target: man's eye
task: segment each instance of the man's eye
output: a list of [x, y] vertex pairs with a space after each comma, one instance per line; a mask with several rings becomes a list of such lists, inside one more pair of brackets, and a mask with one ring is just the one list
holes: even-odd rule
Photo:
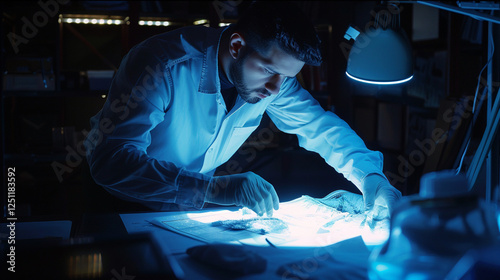
[[265, 73], [270, 75], [274, 75], [275, 74], [266, 68], [263, 68]]

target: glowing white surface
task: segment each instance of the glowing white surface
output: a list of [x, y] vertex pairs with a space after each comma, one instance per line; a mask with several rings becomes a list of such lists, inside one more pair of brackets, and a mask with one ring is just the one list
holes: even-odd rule
[[[206, 242], [240, 243], [252, 245], [262, 245], [269, 246], [269, 242], [276, 246], [285, 247], [319, 247], [329, 245], [361, 235], [366, 245], [375, 245], [380, 244], [388, 238], [389, 218], [378, 219], [371, 222], [366, 222], [366, 216], [361, 210], [363, 206], [362, 196], [344, 191], [336, 191], [321, 199], [304, 196], [288, 202], [280, 203], [280, 209], [274, 212], [273, 218], [281, 219], [288, 225], [288, 229], [277, 232], [263, 232], [258, 223], [252, 224], [252, 228], [241, 230], [232, 230], [219, 226], [213, 226], [212, 223], [220, 221], [254, 219], [259, 218], [255, 213], [245, 208], [236, 211], [220, 210], [201, 212], [186, 212], [172, 216], [156, 218], [150, 222], [167, 229]], [[377, 216], [386, 215], [387, 211], [386, 207], [377, 206]]]
[[357, 81], [370, 84], [385, 85], [391, 85], [404, 83], [412, 79], [413, 77], [413, 75], [407, 78], [401, 80], [391, 81], [387, 81], [383, 82], [381, 81], [377, 81], [367, 80], [355, 77], [346, 72], [346, 75], [352, 79]]

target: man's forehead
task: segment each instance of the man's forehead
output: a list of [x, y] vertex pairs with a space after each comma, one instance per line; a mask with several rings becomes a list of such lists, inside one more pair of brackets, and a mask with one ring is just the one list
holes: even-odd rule
[[273, 70], [280, 74], [287, 76], [293, 77], [297, 75], [302, 68], [305, 63], [297, 59], [293, 56], [289, 54], [284, 51], [278, 46], [275, 44], [269, 47], [265, 53], [255, 52], [260, 60], [272, 68], [271, 70]]

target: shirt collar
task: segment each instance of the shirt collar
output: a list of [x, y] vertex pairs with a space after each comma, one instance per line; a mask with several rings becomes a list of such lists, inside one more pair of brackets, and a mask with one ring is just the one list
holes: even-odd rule
[[206, 48], [203, 59], [203, 65], [201, 71], [201, 76], [199, 88], [199, 92], [203, 93], [212, 94], [220, 92], [220, 82], [218, 64], [218, 52], [223, 32], [230, 27], [212, 29], [207, 33], [206, 44]]

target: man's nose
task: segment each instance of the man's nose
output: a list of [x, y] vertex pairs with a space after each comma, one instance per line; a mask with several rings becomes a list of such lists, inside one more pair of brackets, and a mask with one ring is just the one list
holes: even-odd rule
[[280, 89], [280, 87], [284, 79], [284, 78], [282, 75], [276, 74], [272, 76], [265, 85], [265, 88], [272, 94], [278, 94]]

